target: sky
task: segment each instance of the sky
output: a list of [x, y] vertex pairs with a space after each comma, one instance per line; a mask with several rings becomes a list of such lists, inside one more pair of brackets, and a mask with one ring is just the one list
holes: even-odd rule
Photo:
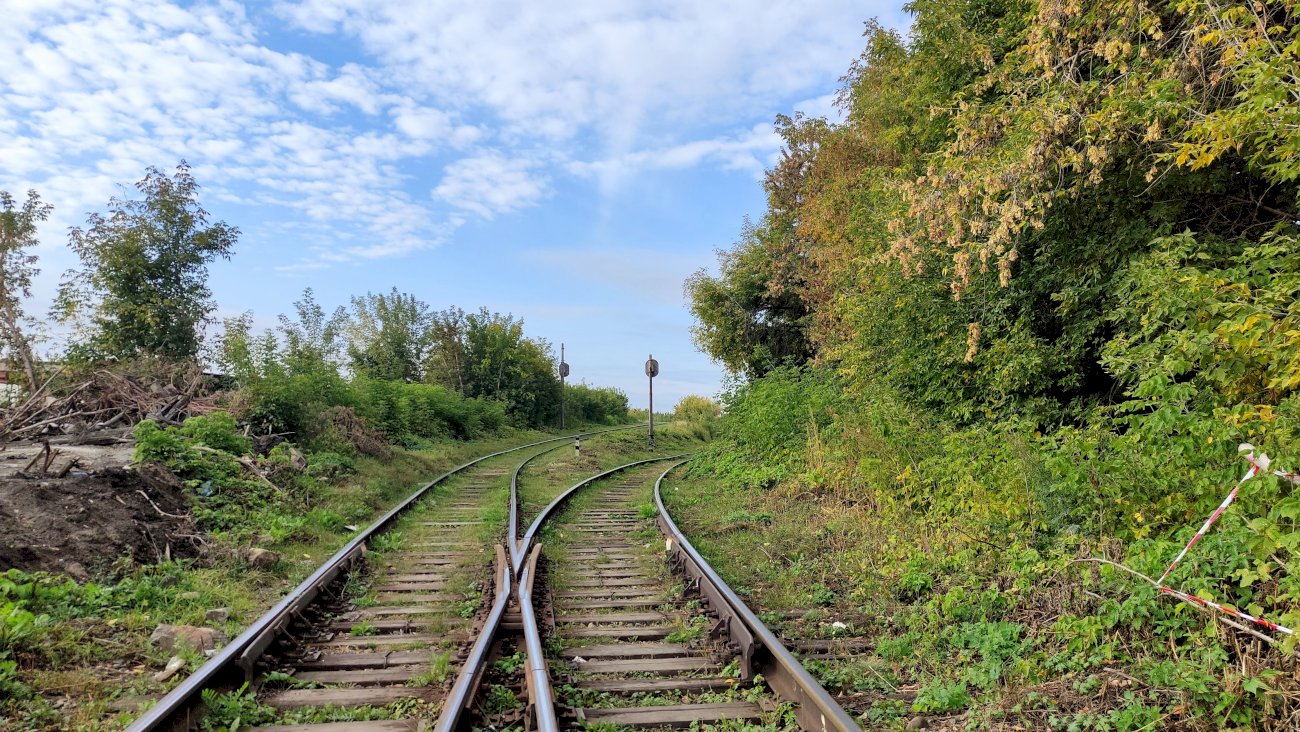
[[667, 410], [685, 394], [715, 395], [724, 371], [693, 345], [683, 280], [702, 267], [717, 271], [715, 250], [733, 245], [745, 219], [763, 216], [762, 174], [780, 155], [772, 119], [796, 111], [834, 118], [839, 79], [863, 48], [863, 24], [871, 19], [901, 30], [908, 22], [897, 0], [710, 0], [631, 1], [361, 0], [176, 3], [159, 0], [0, 0], [0, 187], [22, 200], [31, 188], [56, 210], [41, 231], [41, 269], [29, 312], [44, 315], [63, 272], [75, 264], [66, 235], [114, 196], [129, 196], [150, 165], [170, 172], [181, 159], [191, 164], [205, 209], [242, 232], [233, 257], [210, 267], [220, 317], [250, 311], [267, 328], [310, 286], [328, 310], [353, 296], [398, 287], [435, 307], [487, 308], [524, 319], [526, 334], [564, 345], [574, 381], [624, 389], [633, 406], [646, 406], [645, 358], [659, 359], [655, 407]]

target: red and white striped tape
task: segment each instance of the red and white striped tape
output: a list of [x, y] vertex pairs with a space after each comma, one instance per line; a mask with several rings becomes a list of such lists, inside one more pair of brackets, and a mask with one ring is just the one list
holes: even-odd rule
[[1166, 578], [1233, 502], [1244, 484], [1261, 473], [1267, 472], [1300, 485], [1300, 475], [1277, 470], [1270, 471], [1270, 460], [1264, 452], [1256, 456], [1254, 446], [1243, 442], [1239, 447], [1239, 451], [1251, 466], [1226, 497], [1167, 568], [1156, 582], [1158, 590], [1189, 602], [1217, 610], [1248, 621], [1267, 629], [1292, 635], [1293, 630], [1264, 619], [1255, 617], [1242, 611], [1171, 588], [1163, 584]]

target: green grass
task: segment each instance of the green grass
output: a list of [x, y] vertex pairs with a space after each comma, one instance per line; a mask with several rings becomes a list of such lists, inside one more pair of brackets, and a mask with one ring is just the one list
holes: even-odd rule
[[[749, 489], [678, 470], [665, 485], [669, 510], [707, 560], [770, 624], [782, 624], [790, 636], [810, 638], [865, 637], [869, 643], [849, 661], [811, 661], [807, 668], [832, 691], [851, 696], [850, 707], [874, 728], [901, 730], [911, 717], [962, 715], [971, 729], [1010, 724], [1032, 729], [1077, 730], [1160, 729], [1160, 718], [1190, 720], [1196, 704], [1199, 728], [1260, 729], [1240, 709], [1248, 699], [1284, 712], [1282, 697], [1264, 688], [1226, 692], [1219, 677], [1205, 670], [1219, 663], [1217, 634], [1198, 613], [1153, 611], [1148, 596], [1109, 601], [1067, 591], [1073, 583], [1046, 573], [1069, 560], [1029, 550], [998, 552], [969, 550], [948, 555], [897, 550], [913, 558], [893, 564], [871, 549], [890, 536], [915, 548], [937, 540], [923, 526], [883, 526], [868, 506], [847, 504], [841, 497]], [[1101, 576], [1084, 584], [1097, 594], [1114, 581]], [[803, 617], [786, 621], [781, 610], [805, 610]]]
[[[162, 693], [183, 679], [183, 673], [162, 684], [152, 681], [152, 674], [164, 667], [172, 654], [154, 649], [147, 640], [158, 623], [208, 625], [206, 611], [220, 607], [230, 609], [229, 619], [215, 627], [231, 639], [354, 535], [345, 525], [365, 526], [432, 477], [473, 457], [548, 436], [540, 433], [518, 433], [481, 441], [440, 443], [418, 453], [397, 450], [390, 461], [359, 457], [353, 461], [356, 472], [313, 491], [311, 508], [267, 506], [240, 514], [244, 523], [208, 537], [209, 550], [203, 564], [190, 560], [143, 566], [118, 561], [106, 567], [93, 585], [78, 585], [58, 576], [5, 573], [0, 580], [0, 608], [25, 587], [36, 586], [35, 595], [17, 601], [35, 616], [46, 616], [36, 636], [0, 652], [0, 730], [121, 729], [139, 712], [120, 698]], [[272, 571], [254, 570], [238, 559], [242, 547], [253, 537], [283, 558]], [[376, 538], [380, 548], [396, 549], [396, 538]], [[481, 577], [479, 572], [459, 586], [465, 592]], [[4, 653], [15, 661], [12, 674], [5, 674]], [[129, 710], [118, 712], [108, 708], [115, 701]], [[455, 489], [454, 485], [433, 491], [438, 496]], [[191, 670], [203, 660], [197, 656], [189, 660]], [[112, 664], [126, 662], [125, 672]]]

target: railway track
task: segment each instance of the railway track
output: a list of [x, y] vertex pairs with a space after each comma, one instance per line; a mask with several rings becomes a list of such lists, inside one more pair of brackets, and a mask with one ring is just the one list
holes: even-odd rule
[[565, 709], [564, 726], [591, 723], [641, 727], [688, 727], [694, 722], [742, 721], [779, 727], [780, 703], [769, 692], [741, 679], [738, 649], [712, 630], [719, 622], [694, 593], [686, 592], [669, 565], [652, 519], [643, 516], [637, 507], [651, 503], [651, 487], [661, 468], [652, 464], [613, 478], [580, 510], [569, 510], [553, 532], [555, 540], [545, 544], [543, 553], [552, 569], [547, 578], [554, 626], [547, 635], [550, 647], [562, 649], [547, 658], [555, 678], [563, 683], [559, 695]]
[[856, 725], [713, 572], [678, 531], [656, 495], [669, 457], [638, 461], [593, 476], [560, 493], [519, 535], [519, 480], [529, 464], [545, 453], [566, 446], [572, 435], [495, 454], [456, 469], [425, 486], [338, 552], [328, 563], [129, 728], [132, 732], [193, 728], [202, 715], [200, 695], [252, 683], [259, 708], [273, 707], [283, 716], [260, 732], [386, 732], [482, 728], [554, 730], [598, 725], [602, 728], [684, 728], [708, 722], [755, 722], [774, 729], [857, 730]]

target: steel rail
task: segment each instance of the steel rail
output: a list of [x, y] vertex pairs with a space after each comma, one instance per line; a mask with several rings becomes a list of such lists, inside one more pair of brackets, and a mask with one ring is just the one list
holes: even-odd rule
[[237, 681], [251, 682], [255, 674], [254, 662], [307, 606], [334, 580], [362, 556], [366, 542], [374, 535], [383, 531], [436, 485], [462, 471], [487, 460], [521, 450], [573, 438], [629, 429], [639, 429], [641, 424], [567, 435], [517, 446], [485, 455], [453, 468], [425, 484], [349, 541], [320, 567], [208, 661], [166, 695], [127, 728], [127, 732], [149, 732], [161, 728], [188, 728], [193, 721], [190, 717], [202, 690], [221, 685], [235, 686]]
[[[517, 568], [521, 565], [527, 553], [526, 549], [520, 549], [522, 540], [518, 535], [518, 519], [521, 506], [519, 495], [519, 482], [523, 472], [529, 463], [541, 456], [564, 448], [563, 444], [531, 455], [517, 466], [511, 478], [510, 497], [510, 508], [507, 526], [507, 545], [509, 549], [512, 565]], [[607, 430], [590, 434], [595, 435], [604, 434], [615, 430]], [[639, 429], [641, 425], [619, 428], [622, 429]], [[516, 575], [520, 570], [516, 569]]]
[[510, 600], [512, 571], [504, 547], [496, 545], [496, 562], [497, 566], [494, 604], [468, 655], [454, 684], [443, 704], [442, 712], [435, 727], [435, 732], [451, 732], [456, 729], [462, 714], [468, 707], [476, 692], [493, 640]]
[[[537, 534], [544, 523], [580, 489], [590, 484], [625, 470], [642, 465], [686, 457], [679, 454], [640, 460], [621, 465], [589, 477], [579, 482], [567, 489], [544, 508], [533, 521], [520, 541], [520, 546], [516, 556], [523, 557], [530, 551]], [[517, 563], [515, 567], [516, 577], [522, 572], [523, 567]]]
[[661, 484], [670, 472], [688, 461], [682, 460], [666, 469], [655, 482], [654, 497], [661, 527], [672, 545], [670, 552], [677, 556], [688, 575], [700, 582], [701, 593], [705, 593], [705, 583], [712, 585], [707, 594], [714, 595], [715, 610], [725, 615], [725, 610], [716, 604], [720, 598], [745, 628], [737, 628], [735, 623], [728, 623], [734, 641], [739, 634], [748, 678], [753, 673], [761, 673], [768, 684], [778, 695], [796, 704], [795, 715], [803, 729], [842, 732], [860, 732], [859, 725], [814, 678], [715, 571], [686, 538], [669, 514], [661, 497]]
[[532, 585], [536, 575], [536, 566], [542, 546], [535, 544], [536, 535], [542, 527], [578, 490], [599, 480], [636, 466], [682, 458], [682, 454], [635, 461], [606, 470], [576, 483], [554, 499], [540, 512], [518, 543], [516, 557], [530, 556], [526, 563], [516, 560], [517, 594], [525, 640], [527, 660], [527, 678], [530, 697], [533, 701], [536, 730], [540, 732], [558, 732], [560, 726], [554, 703], [554, 696], [531, 595]]
[[526, 675], [529, 698], [533, 706], [535, 725], [532, 729], [538, 732], [557, 732], [560, 728], [554, 701], [554, 694], [550, 682], [549, 669], [543, 648], [532, 599], [532, 588], [536, 575], [536, 567], [541, 551], [541, 544], [534, 547], [519, 579], [517, 594], [524, 634], [527, 658], [527, 671]]
[[507, 544], [510, 554], [511, 565], [518, 568], [523, 559], [523, 553], [519, 551], [518, 521], [520, 509], [519, 490], [519, 482], [523, 471], [532, 460], [556, 450], [563, 449], [565, 445], [561, 445], [536, 453], [520, 463], [512, 475], [510, 493], [510, 507], [507, 531]]

